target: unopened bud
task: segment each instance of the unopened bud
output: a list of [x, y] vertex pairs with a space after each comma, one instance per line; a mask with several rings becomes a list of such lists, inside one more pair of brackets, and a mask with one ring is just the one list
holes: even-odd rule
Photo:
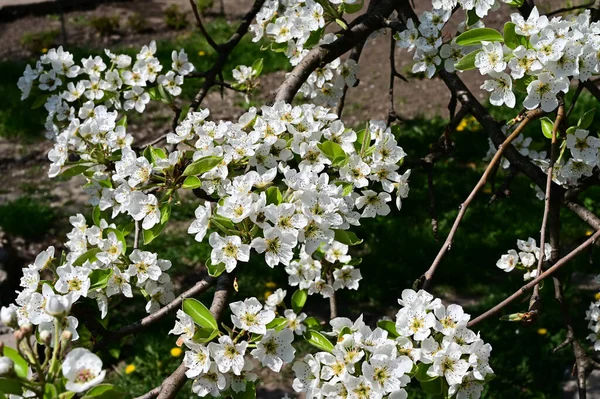
[[24, 337], [24, 335], [23, 332], [21, 330], [18, 330], [13, 333], [14, 337], [18, 344]]
[[20, 330], [22, 331], [24, 335], [30, 335], [33, 330], [33, 325], [30, 323], [28, 322], [21, 326]]
[[0, 357], [0, 376], [7, 376], [12, 374], [14, 370], [14, 363], [10, 358], [6, 357]]
[[12, 328], [15, 329], [18, 327], [18, 321], [17, 317], [16, 308], [11, 306], [12, 307], [4, 307], [0, 308], [0, 321], [7, 326]]
[[68, 330], [66, 330], [62, 332], [61, 337], [61, 341], [66, 344], [67, 343], [71, 341], [72, 337], [72, 332]]
[[51, 295], [47, 300], [46, 304], [45, 309], [47, 313], [53, 316], [58, 317], [64, 316], [70, 311], [71, 303], [70, 298], [58, 295]]
[[50, 344], [52, 337], [52, 336], [51, 332], [47, 330], [44, 330], [39, 333], [39, 337], [42, 342], [47, 345]]

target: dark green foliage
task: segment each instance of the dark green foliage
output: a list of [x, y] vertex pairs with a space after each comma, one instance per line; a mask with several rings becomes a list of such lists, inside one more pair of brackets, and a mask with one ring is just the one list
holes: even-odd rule
[[56, 214], [54, 210], [48, 206], [46, 202], [40, 199], [27, 196], [23, 196], [12, 202], [0, 206], [0, 226], [8, 234], [22, 237], [26, 239], [34, 239], [42, 237], [52, 230], [56, 218]]

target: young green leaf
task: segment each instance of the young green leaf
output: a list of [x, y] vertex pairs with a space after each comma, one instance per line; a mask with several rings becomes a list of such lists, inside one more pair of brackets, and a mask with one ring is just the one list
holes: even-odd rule
[[301, 311], [305, 304], [308, 296], [307, 291], [303, 289], [299, 289], [294, 292], [291, 299], [293, 311], [297, 314]]
[[201, 183], [200, 179], [196, 176], [187, 176], [182, 185], [183, 190], [184, 189], [195, 189], [200, 187]]
[[0, 394], [9, 394], [20, 395], [23, 393], [21, 383], [18, 379], [10, 378], [0, 378]]
[[276, 331], [280, 331], [287, 326], [288, 322], [287, 318], [283, 317], [277, 317], [265, 326], [268, 329], [275, 329]]
[[63, 171], [62, 171], [60, 175], [65, 178], [70, 178], [79, 175], [83, 173], [91, 167], [91, 165], [83, 165], [79, 164], [81, 165], [76, 165]]
[[187, 166], [183, 173], [183, 176], [199, 175], [211, 170], [220, 163], [223, 159], [222, 157], [212, 156], [208, 156], [199, 159], [191, 164]]
[[455, 65], [455, 69], [462, 71], [470, 70], [475, 68], [475, 61], [477, 54], [482, 50], [476, 50], [461, 58]]
[[263, 69], [263, 58], [261, 58], [257, 60], [252, 64], [252, 68], [255, 76], [259, 76], [261, 73]]
[[482, 41], [493, 42], [503, 42], [504, 40], [501, 34], [497, 31], [493, 29], [489, 28], [477, 28], [466, 31], [459, 35], [456, 39], [456, 44], [463, 46], [467, 46], [481, 43]]
[[334, 346], [329, 339], [328, 339], [322, 334], [318, 332], [313, 330], [308, 330], [304, 335], [305, 340], [312, 345], [321, 350], [328, 352], [332, 352]]
[[552, 138], [552, 134], [554, 123], [552, 120], [547, 117], [543, 117], [542, 119], [541, 117], [541, 126], [542, 132], [545, 137], [550, 139]]
[[102, 250], [99, 248], [92, 248], [81, 255], [73, 262], [73, 266], [79, 266], [83, 265], [88, 259], [91, 263], [92, 262], [96, 260], [96, 255]]
[[89, 276], [90, 280], [90, 285], [89, 289], [92, 290], [101, 289], [106, 287], [112, 273], [112, 269], [96, 269], [91, 272]]
[[184, 312], [189, 315], [193, 319], [196, 324], [205, 329], [214, 330], [218, 330], [218, 326], [216, 321], [211, 313], [208, 308], [200, 302], [192, 298], [188, 298], [184, 299], [182, 307]]
[[514, 49], [520, 45], [527, 46], [527, 38], [523, 36], [518, 35], [515, 31], [516, 25], [511, 22], [507, 22], [504, 26], [504, 41], [507, 47]]
[[266, 191], [266, 204], [268, 205], [272, 204], [277, 205], [281, 204], [283, 200], [282, 195], [278, 187], [272, 186], [273, 187], [269, 187]]
[[125, 253], [127, 248], [127, 244], [123, 233], [119, 230], [112, 228], [107, 228], [103, 230], [103, 235], [106, 239], [108, 237], [110, 233], [114, 233], [116, 237], [122, 244], [122, 249], [123, 253]]
[[393, 339], [397, 338], [399, 336], [396, 330], [395, 323], [391, 321], [387, 320], [381, 320], [377, 322], [377, 326], [388, 332], [388, 337], [392, 338]]
[[577, 124], [577, 126], [581, 129], [587, 129], [592, 123], [594, 119], [595, 113], [595, 108], [592, 108], [584, 113], [580, 118]]
[[424, 392], [430, 395], [434, 396], [441, 395], [443, 390], [443, 382], [441, 377], [437, 377], [435, 378], [430, 380], [424, 381], [420, 381], [421, 388], [422, 388]]
[[28, 364], [26, 360], [14, 349], [5, 345], [4, 350], [4, 356], [12, 360], [14, 364], [14, 370], [18, 377], [24, 378], [28, 378]]
[[117, 399], [121, 399], [127, 397], [127, 393], [120, 388], [110, 384], [101, 384], [94, 387], [90, 388], [82, 398], [83, 399], [110, 399], [112, 398]]
[[335, 236], [335, 240], [347, 245], [352, 246], [362, 244], [363, 240], [358, 238], [355, 233], [345, 230], [334, 230]]
[[217, 277], [221, 275], [226, 269], [226, 268], [225, 264], [221, 262], [214, 266], [212, 262], [209, 257], [206, 263], [207, 271], [208, 269], [208, 274], [213, 277]]

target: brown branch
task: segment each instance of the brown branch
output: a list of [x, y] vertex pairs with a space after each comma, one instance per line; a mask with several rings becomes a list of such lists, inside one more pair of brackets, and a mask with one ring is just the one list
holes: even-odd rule
[[487, 204], [489, 205], [493, 204], [498, 198], [510, 197], [510, 187], [514, 179], [519, 173], [518, 169], [511, 166], [509, 170], [509, 173], [502, 185], [498, 189], [492, 196]]
[[536, 109], [526, 113], [522, 121], [516, 129], [503, 141], [478, 182], [465, 201], [459, 207], [459, 212], [456, 218], [448, 236], [429, 269], [424, 273], [423, 289], [428, 289], [431, 283], [432, 278], [443, 257], [451, 246], [453, 239], [469, 205], [473, 201], [477, 194], [485, 185], [492, 170], [502, 157], [504, 151], [514, 139], [518, 137], [529, 122], [542, 116], [545, 113], [540, 109]]
[[591, 2], [576, 6], [566, 7], [554, 10], [544, 15], [548, 16], [548, 17], [567, 12], [572, 11], [579, 9], [588, 8], [594, 5], [594, 1]]
[[131, 324], [114, 331], [108, 331], [106, 335], [94, 346], [94, 351], [97, 351], [111, 342], [140, 331], [161, 320], [170, 313], [180, 307], [184, 299], [197, 295], [204, 292], [215, 283], [215, 279], [209, 276], [207, 276], [196, 284], [191, 288], [181, 294], [174, 300], [157, 311]]
[[[544, 201], [545, 203], [543, 217], [540, 232], [540, 252], [537, 267], [537, 271], [536, 276], [541, 274], [543, 264], [545, 257], [546, 229], [550, 212], [553, 171], [554, 164], [557, 157], [557, 135], [560, 125], [565, 114], [564, 100], [561, 98], [561, 102], [558, 108], [556, 119], [553, 125], [551, 143], [551, 153], [550, 162], [547, 171], [547, 176]], [[539, 284], [534, 287], [529, 307], [529, 311], [535, 311], [539, 305]]]
[[591, 245], [600, 237], [600, 230], [593, 235], [575, 249], [558, 261], [551, 267], [531, 281], [507, 298], [492, 308], [482, 314], [468, 323], [468, 327], [472, 327], [484, 320], [496, 314], [505, 307], [532, 288], [541, 281], [550, 276]]
[[390, 66], [389, 83], [388, 94], [389, 108], [388, 113], [387, 124], [390, 125], [394, 121], [398, 119], [398, 116], [395, 110], [394, 105], [394, 98], [395, 72], [395, 54], [396, 42], [393, 35], [390, 33], [390, 39], [389, 60]]
[[195, 0], [189, 0], [191, 6], [195, 17], [196, 21], [198, 27], [210, 46], [216, 51], [219, 52], [219, 46], [212, 38], [208, 33], [205, 28], [202, 22]]
[[290, 103], [302, 85], [317, 68], [334, 60], [354, 47], [358, 43], [366, 39], [371, 33], [384, 26], [385, 20], [393, 11], [398, 0], [381, 0], [374, 6], [372, 11], [365, 14], [355, 20], [334, 42], [314, 47], [291, 72], [279, 88], [276, 94], [275, 101], [282, 101]]
[[211, 69], [205, 73], [205, 81], [193, 100], [190, 105], [190, 111], [192, 112], [196, 111], [208, 93], [211, 87], [217, 84], [217, 77], [222, 74], [222, 70], [230, 54], [247, 32], [252, 21], [261, 8], [265, 0], [255, 0], [253, 5], [243, 18], [242, 22], [236, 31], [225, 44], [218, 46], [218, 57]]

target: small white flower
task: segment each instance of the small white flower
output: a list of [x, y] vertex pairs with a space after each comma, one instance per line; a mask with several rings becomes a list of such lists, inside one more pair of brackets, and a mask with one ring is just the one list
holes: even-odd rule
[[262, 338], [257, 344], [257, 348], [251, 351], [251, 354], [262, 363], [262, 365], [268, 367], [275, 372], [279, 372], [284, 362], [288, 363], [292, 362], [294, 358], [295, 350], [291, 344], [294, 339], [294, 333], [289, 329], [285, 328], [278, 332], [272, 329], [266, 330], [266, 332]]
[[254, 333], [264, 335], [266, 332], [266, 325], [272, 321], [275, 317], [274, 311], [268, 310], [263, 310], [263, 308], [259, 301], [255, 298], [249, 298], [242, 301], [234, 302], [229, 305], [233, 313], [231, 317], [234, 325], [238, 328]]
[[562, 91], [566, 93], [568, 90], [568, 82], [563, 79], [558, 79], [553, 77], [548, 73], [545, 72], [538, 75], [538, 79], [530, 83], [527, 88], [527, 92], [528, 94], [523, 103], [524, 108], [531, 109], [537, 108], [541, 103], [541, 107], [544, 112], [552, 112], [558, 105], [557, 94]]
[[490, 103], [496, 106], [500, 106], [505, 103], [509, 108], [514, 108], [516, 101], [515, 96], [512, 90], [512, 79], [507, 73], [501, 72], [490, 71], [488, 75], [494, 79], [492, 80], [486, 80], [481, 88], [492, 93], [490, 97]]
[[506, 68], [506, 63], [503, 58], [504, 56], [502, 46], [499, 42], [490, 42], [482, 41], [482, 49], [476, 56], [475, 61], [475, 65], [479, 70], [482, 75], [488, 74], [490, 71], [501, 72]]
[[234, 343], [229, 336], [223, 336], [218, 339], [218, 344], [213, 342], [209, 343], [208, 348], [213, 358], [217, 365], [218, 369], [221, 373], [226, 373], [231, 370], [235, 375], [240, 375], [244, 366], [244, 355], [248, 344], [245, 340], [238, 344]]
[[82, 348], [76, 348], [69, 352], [66, 356], [62, 366], [62, 370], [63, 376], [67, 379], [66, 388], [68, 390], [77, 393], [83, 392], [92, 387], [102, 382], [106, 373], [102, 368], [102, 362], [100, 358], [86, 349]]
[[237, 264], [237, 261], [247, 262], [249, 259], [250, 246], [246, 244], [242, 244], [241, 240], [239, 236], [233, 236], [221, 237], [218, 233], [214, 232], [209, 236], [209, 243], [212, 248], [211, 257], [211, 261], [213, 265], [224, 263], [228, 273], [232, 272], [235, 268]]

